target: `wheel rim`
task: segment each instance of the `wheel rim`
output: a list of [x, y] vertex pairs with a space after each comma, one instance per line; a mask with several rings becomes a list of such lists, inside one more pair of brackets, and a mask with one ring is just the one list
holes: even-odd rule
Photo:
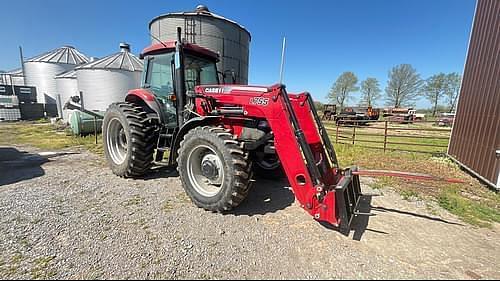
[[128, 140], [125, 131], [121, 122], [118, 118], [114, 118], [108, 123], [107, 130], [107, 149], [111, 158], [114, 163], [118, 165], [123, 163], [127, 157], [128, 147]]
[[203, 196], [208, 197], [216, 196], [222, 188], [222, 185], [224, 181], [224, 171], [221, 159], [217, 154], [214, 149], [206, 145], [197, 145], [189, 154], [187, 160], [187, 166], [188, 178], [195, 190]]

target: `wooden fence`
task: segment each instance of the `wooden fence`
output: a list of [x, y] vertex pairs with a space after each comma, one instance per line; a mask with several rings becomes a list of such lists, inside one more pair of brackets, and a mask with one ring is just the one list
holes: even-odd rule
[[333, 122], [325, 122], [325, 126], [336, 143], [354, 145], [367, 148], [376, 149], [381, 149], [384, 151], [403, 151], [423, 153], [446, 153], [451, 132], [451, 127], [438, 127], [435, 122], [427, 121], [417, 121], [406, 124], [402, 124], [397, 122], [385, 121], [359, 121], [344, 120], [343, 123], [337, 124]]

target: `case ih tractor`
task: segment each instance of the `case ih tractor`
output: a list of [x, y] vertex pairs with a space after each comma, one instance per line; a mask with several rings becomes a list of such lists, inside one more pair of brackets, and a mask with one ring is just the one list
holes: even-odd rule
[[162, 42], [146, 48], [141, 55], [145, 63], [142, 88], [133, 90], [128, 93], [124, 102], [114, 103], [108, 108], [103, 121], [103, 137], [106, 157], [114, 173], [122, 177], [141, 177], [156, 163], [168, 157], [168, 164], [177, 167], [183, 187], [194, 204], [208, 211], [226, 212], [238, 206], [248, 195], [254, 171], [276, 176], [284, 172], [301, 207], [318, 221], [346, 231], [355, 212], [361, 194], [358, 175], [354, 175], [356, 168], [340, 169], [335, 152], [314, 106], [313, 100], [308, 93], [288, 94], [284, 85], [276, 85], [268, 87], [219, 84], [219, 74], [216, 68], [218, 55], [197, 45], [182, 43], [179, 28], [177, 42]]

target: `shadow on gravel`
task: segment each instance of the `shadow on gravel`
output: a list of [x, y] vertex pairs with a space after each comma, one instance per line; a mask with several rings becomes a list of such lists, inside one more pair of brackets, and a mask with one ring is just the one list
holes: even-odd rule
[[362, 214], [357, 216], [352, 220], [351, 227], [351, 231], [354, 230], [353, 236], [353, 240], [360, 241], [365, 232], [368, 231], [386, 235], [389, 233], [377, 230], [370, 229], [368, 228], [369, 220], [372, 215], [368, 215], [372, 212], [372, 204], [371, 206], [373, 195], [362, 195], [361, 200], [358, 207], [358, 212]]
[[404, 211], [382, 207], [378, 207], [372, 206], [372, 207], [374, 211], [383, 212], [388, 212], [411, 216], [420, 218], [437, 222], [453, 225], [464, 226], [463, 224], [448, 221], [437, 217], [433, 217], [425, 215], [413, 213], [412, 212]]
[[0, 147], [0, 186], [11, 184], [31, 179], [42, 176], [46, 173], [44, 171], [41, 167], [42, 164], [48, 162], [48, 158], [37, 154], [32, 154], [22, 151], [17, 150], [16, 148], [8, 147]]
[[146, 180], [150, 180], [162, 178], [176, 177], [180, 176], [179, 175], [176, 168], [174, 167], [168, 166], [164, 165], [166, 166], [155, 166], [141, 179]]
[[247, 197], [242, 204], [230, 212], [229, 213], [237, 216], [242, 215], [252, 216], [253, 215], [262, 215], [279, 211], [284, 209], [292, 205], [295, 199], [293, 193], [288, 189], [289, 185], [288, 181], [284, 179], [273, 181], [257, 177]]
[[388, 213], [386, 212], [401, 214], [401, 215], [410, 216], [437, 222], [442, 223], [453, 225], [463, 226], [463, 224], [448, 221], [441, 218], [424, 215], [411, 212], [388, 208], [376, 206], [372, 206], [372, 198], [378, 195], [363, 195], [359, 204], [358, 211], [360, 214], [354, 217], [352, 221], [350, 230], [354, 231], [353, 236], [353, 240], [360, 241], [365, 232], [367, 231], [385, 235], [389, 234], [389, 233], [382, 231], [368, 228], [369, 220], [371, 216], [375, 216], [377, 214], [372, 214], [372, 212]]

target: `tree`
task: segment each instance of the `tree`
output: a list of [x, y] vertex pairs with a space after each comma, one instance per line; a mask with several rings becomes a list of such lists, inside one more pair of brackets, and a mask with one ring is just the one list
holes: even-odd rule
[[457, 100], [459, 95], [461, 84], [461, 77], [458, 73], [454, 72], [447, 75], [446, 78], [447, 85], [446, 89], [445, 94], [447, 97], [448, 104], [450, 113], [454, 111], [457, 104]]
[[340, 106], [340, 110], [344, 109], [344, 104], [349, 98], [349, 94], [358, 90], [359, 89], [357, 86], [358, 79], [353, 72], [348, 71], [341, 74], [333, 85], [329, 93], [328, 97], [334, 104], [335, 102]]
[[372, 107], [374, 103], [374, 101], [380, 98], [380, 92], [381, 92], [378, 80], [375, 78], [367, 78], [367, 79], [361, 82], [362, 102], [363, 103], [370, 107]]
[[396, 108], [403, 106], [412, 104], [418, 96], [422, 81], [419, 74], [417, 72], [411, 65], [407, 64], [402, 64], [392, 68], [389, 72], [389, 81], [387, 86], [385, 90], [387, 97], [388, 104], [393, 106]]
[[324, 107], [324, 104], [322, 102], [318, 101], [314, 101], [314, 103], [316, 110], [321, 111], [323, 111]]
[[439, 101], [443, 96], [447, 88], [447, 77], [443, 72], [438, 74], [434, 75], [427, 79], [423, 88], [423, 92], [425, 97], [433, 104], [433, 110], [432, 114], [435, 116], [438, 109], [438, 105]]

